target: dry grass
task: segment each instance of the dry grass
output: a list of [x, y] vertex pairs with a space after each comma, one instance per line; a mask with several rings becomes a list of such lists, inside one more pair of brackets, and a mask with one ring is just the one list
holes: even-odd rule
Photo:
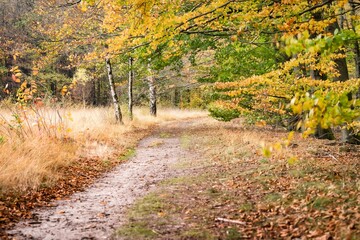
[[[205, 112], [168, 109], [160, 110], [157, 119], [147, 114], [147, 109], [137, 109], [134, 113], [134, 121], [131, 122], [125, 117], [123, 126], [115, 124], [112, 108], [102, 107], [104, 108], [83, 108], [51, 109], [1, 110], [2, 123], [0, 125], [0, 190], [4, 192], [10, 190], [23, 191], [29, 189], [35, 189], [43, 185], [53, 184], [57, 179], [61, 178], [62, 172], [58, 170], [81, 158], [110, 158], [117, 151], [121, 151], [138, 141], [139, 135], [133, 136], [136, 131], [146, 131], [156, 124], [171, 120], [197, 117], [206, 115]], [[14, 115], [18, 117], [22, 121], [17, 121]]]
[[1, 156], [0, 159], [0, 186], [2, 191], [13, 190], [18, 190], [23, 191], [32, 188], [36, 188], [42, 184], [48, 185], [53, 183], [60, 177], [58, 172], [59, 168], [63, 167], [71, 163], [74, 159], [77, 148], [77, 145], [71, 142], [65, 142], [55, 139], [33, 138], [22, 141], [18, 140], [14, 142], [7, 142], [0, 145]]

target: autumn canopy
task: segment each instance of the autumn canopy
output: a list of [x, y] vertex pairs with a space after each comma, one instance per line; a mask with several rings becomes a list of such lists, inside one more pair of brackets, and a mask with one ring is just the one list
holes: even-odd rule
[[[359, 130], [359, 88], [360, 84], [359, 15], [360, 2], [356, 0], [260, 0], [218, 0], [214, 1], [192, 0], [117, 0], [28, 1], [24, 0], [18, 3], [23, 7], [22, 16], [10, 17], [9, 22], [21, 19], [25, 32], [21, 32], [18, 26], [9, 26], [3, 23], [0, 29], [2, 35], [0, 56], [2, 60], [0, 73], [4, 76], [10, 72], [14, 82], [22, 85], [17, 87], [4, 84], [4, 96], [15, 92], [18, 99], [32, 100], [27, 95], [41, 95], [40, 91], [52, 90], [55, 96], [58, 90], [61, 95], [75, 94], [76, 82], [70, 81], [77, 69], [84, 69], [95, 76], [106, 58], [120, 66], [126, 64], [129, 58], [135, 59], [135, 66], [130, 67], [143, 77], [150, 87], [150, 102], [156, 115], [156, 96], [155, 88], [159, 86], [159, 76], [164, 69], [184, 68], [186, 58], [192, 65], [185, 67], [194, 72], [193, 76], [202, 86], [196, 95], [215, 118], [227, 121], [240, 116], [246, 116], [250, 122], [281, 125], [291, 130], [302, 130], [305, 136], [310, 135], [327, 138], [335, 138], [331, 130], [339, 126], [344, 132], [344, 141], [357, 142]], [[160, 84], [165, 92], [174, 84], [166, 80]], [[43, 90], [36, 87], [41, 81]], [[195, 96], [190, 93], [188, 102]], [[119, 67], [124, 73], [129, 69]]]

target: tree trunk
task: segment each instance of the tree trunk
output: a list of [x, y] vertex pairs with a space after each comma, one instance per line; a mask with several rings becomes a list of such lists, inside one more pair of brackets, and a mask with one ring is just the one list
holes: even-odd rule
[[[325, 129], [323, 128], [319, 125], [316, 130], [314, 136], [317, 138], [321, 139], [325, 139], [334, 140], [335, 138], [335, 137], [331, 128]], [[322, 80], [327, 77], [326, 76], [320, 75], [319, 71], [315, 69], [310, 69], [310, 77], [315, 80]], [[311, 14], [316, 21], [320, 21], [323, 19], [323, 15], [321, 11], [317, 11]], [[313, 38], [316, 36], [314, 35], [311, 37]], [[325, 0], [321, 1], [324, 2]]]
[[98, 106], [102, 104], [101, 95], [101, 79], [99, 78], [97, 78], [97, 91], [96, 93], [97, 97], [96, 95], [97, 100], [97, 104]]
[[356, 40], [355, 39], [354, 46], [354, 51], [355, 55], [354, 59], [355, 63], [355, 78], [360, 78], [360, 51], [359, 42]]
[[83, 107], [85, 110], [86, 106], [86, 94], [85, 89], [86, 85], [87, 84], [83, 83], [82, 90], [82, 97]]
[[[325, 139], [334, 140], [335, 138], [335, 137], [331, 128], [325, 129], [323, 128], [319, 125], [316, 130], [314, 136], [319, 139]], [[312, 79], [317, 80], [321, 80], [322, 78], [317, 70], [310, 69], [310, 75]]]
[[117, 123], [123, 124], [122, 117], [121, 109], [119, 104], [117, 95], [115, 89], [111, 64], [110, 60], [107, 56], [105, 60], [108, 76], [109, 83], [111, 95], [115, 112], [115, 118]]
[[[359, 41], [355, 39], [353, 48], [355, 65], [355, 78], [360, 78], [360, 52]], [[345, 129], [344, 131], [343, 129], [343, 141], [350, 143], [356, 144], [360, 144], [360, 134], [355, 134], [353, 130], [354, 129], [347, 130], [349, 129]], [[352, 9], [351, 13], [354, 17], [355, 16], [357, 15], [356, 10], [356, 6], [354, 2], [350, 2], [350, 5]], [[351, 27], [354, 32], [356, 32], [355, 26], [353, 20], [350, 21]], [[358, 98], [360, 97], [360, 89], [359, 89], [355, 97]]]
[[133, 83], [134, 79], [133, 62], [133, 58], [131, 57], [129, 57], [129, 71], [128, 88], [128, 104], [129, 116], [130, 120], [133, 120]]
[[96, 92], [96, 80], [94, 77], [91, 81], [91, 99], [92, 99], [91, 101], [93, 106], [96, 106], [97, 105]]
[[56, 97], [57, 93], [57, 83], [58, 82], [54, 81], [50, 83], [50, 86], [53, 98], [54, 97]]
[[179, 107], [180, 97], [180, 92], [178, 87], [175, 87], [174, 90], [173, 106], [175, 107]]
[[[340, 75], [336, 78], [335, 77], [335, 81], [345, 81], [349, 80], [349, 74], [347, 65], [346, 58], [340, 58], [333, 61], [336, 63], [336, 67]], [[342, 142], [350, 143], [355, 144], [360, 144], [360, 137], [355, 134], [353, 129], [349, 129], [345, 128], [341, 130], [342, 134], [341, 138]], [[339, 23], [335, 22], [334, 23], [330, 25], [328, 31], [333, 33], [336, 29], [340, 29]], [[345, 51], [343, 50], [342, 50], [338, 52], [344, 55], [345, 55]], [[350, 101], [352, 98], [352, 96], [348, 96]], [[355, 55], [356, 55], [356, 51], [355, 50]], [[355, 56], [355, 61], [356, 59], [356, 57]], [[359, 62], [355, 63], [358, 64], [358, 63]], [[359, 67], [358, 65], [357, 68]]]
[[[354, 56], [355, 64], [355, 76], [356, 78], [360, 78], [360, 49], [358, 40], [355, 40], [354, 43], [354, 47], [353, 49], [355, 57]], [[351, 12], [352, 16], [356, 16], [357, 15], [356, 10], [356, 6], [354, 2], [350, 2], [350, 5], [352, 9]], [[351, 20], [350, 23], [351, 23], [351, 27], [354, 32], [356, 32], [355, 26], [353, 22], [353, 20]]]
[[[346, 57], [342, 58], [339, 58], [334, 60], [335, 64], [336, 62], [336, 67], [339, 73], [339, 76], [334, 79], [336, 81], [347, 81], [349, 78], [348, 68], [347, 66]], [[333, 33], [334, 33], [336, 29], [339, 29], [340, 31], [340, 27], [337, 21], [336, 21], [330, 25], [329, 26], [327, 29], [328, 32]], [[343, 55], [345, 55], [345, 51], [343, 50], [337, 51], [337, 53], [339, 53]]]
[[150, 110], [150, 114], [153, 116], [156, 116], [157, 114], [157, 99], [156, 92], [155, 79], [153, 75], [150, 63], [150, 61], [149, 60], [148, 67], [148, 78], [147, 78], [149, 89]]

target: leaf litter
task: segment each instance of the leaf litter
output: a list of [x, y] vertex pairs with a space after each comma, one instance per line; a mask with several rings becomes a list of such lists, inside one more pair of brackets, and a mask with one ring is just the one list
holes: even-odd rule
[[[187, 153], [186, 157], [178, 158], [170, 164], [168, 175], [158, 178], [159, 170], [151, 173], [143, 192], [130, 200], [118, 213], [109, 215], [105, 210], [96, 213], [94, 219], [81, 227], [83, 232], [89, 231], [96, 240], [118, 229], [110, 238], [129, 239], [356, 239], [360, 238], [360, 193], [359, 165], [360, 153], [359, 146], [312, 139], [304, 139], [296, 135], [289, 146], [267, 158], [263, 156], [261, 147], [266, 143], [276, 143], [279, 139], [286, 138], [286, 132], [264, 126], [248, 127], [234, 123], [221, 123], [205, 118], [180, 124], [174, 123], [163, 129], [156, 139], [148, 143], [148, 147], [164, 149], [174, 146], [167, 144], [168, 139], [178, 139], [177, 146]], [[64, 186], [60, 183], [56, 192], [46, 199], [47, 194], [33, 195], [30, 202], [20, 197], [12, 215], [29, 219], [26, 223], [26, 228], [41, 225], [43, 221], [39, 215], [29, 213], [29, 209], [39, 206], [54, 205], [49, 199], [60, 198], [70, 195], [71, 190], [64, 190]], [[106, 230], [103, 236], [94, 230], [114, 216], [118, 216]], [[44, 210], [60, 215], [67, 215], [68, 211], [66, 207], [59, 209], [55, 210]], [[97, 199], [98, 204], [104, 208], [110, 204], [109, 200]], [[138, 198], [144, 195], [151, 188], [153, 193], [131, 205]], [[153, 157], [159, 154], [157, 150], [148, 155]], [[71, 197], [69, 201], [75, 201], [79, 194]], [[89, 172], [84, 171], [78, 175], [88, 176]], [[0, 208], [4, 210], [4, 201], [0, 201]], [[20, 233], [19, 228], [15, 229], [12, 233]], [[129, 189], [124, 195], [132, 195]], [[155, 164], [152, 169], [158, 170]], [[86, 208], [79, 213], [87, 212]], [[159, 185], [161, 179], [166, 179]], [[126, 211], [130, 205], [134, 206]]]
[[[202, 157], [187, 159], [188, 165], [182, 164], [192, 173], [180, 181], [172, 181], [174, 184], [165, 184], [157, 190], [164, 207], [151, 213], [135, 214], [138, 209], [130, 209], [128, 213], [129, 220], [118, 232], [121, 239], [319, 239], [360, 239], [360, 183], [359, 172], [360, 146], [342, 144], [337, 142], [312, 139], [303, 139], [297, 134], [287, 148], [275, 153], [268, 159], [263, 156], [261, 146], [265, 143], [275, 143], [287, 136], [287, 132], [263, 126], [249, 127], [232, 123], [218, 123], [206, 120], [197, 122], [181, 134], [186, 137], [189, 143], [184, 147]], [[139, 225], [157, 233], [156, 235], [139, 234], [134, 227]], [[296, 161], [287, 161], [291, 158]]]

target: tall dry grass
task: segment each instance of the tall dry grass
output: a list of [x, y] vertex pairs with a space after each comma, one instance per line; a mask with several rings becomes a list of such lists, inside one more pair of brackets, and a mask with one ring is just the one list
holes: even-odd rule
[[24, 191], [28, 189], [34, 189], [43, 184], [50, 185], [56, 182], [60, 175], [59, 169], [69, 164], [73, 161], [77, 151], [78, 146], [71, 142], [66, 142], [56, 139], [33, 137], [35, 138], [27, 139], [8, 141], [0, 145], [1, 156], [0, 159], [0, 185], [1, 191], [15, 190], [18, 191]]
[[135, 131], [146, 131], [156, 124], [171, 120], [191, 118], [202, 116], [206, 116], [207, 112], [197, 111], [166, 109], [160, 109], [158, 117], [151, 117], [146, 108], [134, 109], [134, 120], [130, 122], [125, 116], [125, 125], [115, 124], [112, 107], [90, 108], [65, 108], [60, 109], [52, 108], [12, 108], [0, 109], [0, 191], [16, 190], [21, 191], [29, 189], [35, 189], [44, 184], [50, 185], [60, 178], [62, 173], [59, 169], [73, 163], [82, 157], [93, 157], [106, 158], [118, 150], [118, 143], [125, 147], [127, 143], [138, 141], [131, 135]]

